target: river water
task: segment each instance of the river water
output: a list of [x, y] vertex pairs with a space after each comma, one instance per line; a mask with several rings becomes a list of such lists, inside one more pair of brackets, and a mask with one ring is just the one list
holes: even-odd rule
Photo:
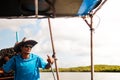
[[[91, 80], [91, 73], [89, 72], [60, 72], [59, 75], [59, 80]], [[105, 72], [95, 72], [94, 75], [94, 80], [120, 80], [120, 73], [119, 72], [115, 73]], [[55, 80], [53, 76], [52, 72], [42, 72], [41, 75], [41, 80]], [[56, 73], [54, 73], [54, 74], [56, 78]]]

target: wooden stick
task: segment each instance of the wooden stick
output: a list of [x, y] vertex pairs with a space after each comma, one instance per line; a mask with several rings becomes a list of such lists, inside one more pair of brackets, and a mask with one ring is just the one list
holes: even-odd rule
[[13, 79], [14, 77], [15, 76], [12, 76], [8, 77], [4, 77], [0, 78], [0, 80], [9, 79]]

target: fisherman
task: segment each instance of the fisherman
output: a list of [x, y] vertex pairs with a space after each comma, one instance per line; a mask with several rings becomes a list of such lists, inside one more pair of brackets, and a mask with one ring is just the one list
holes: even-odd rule
[[42, 58], [39, 56], [38, 56], [31, 52], [31, 49], [38, 43], [34, 40], [26, 40], [22, 41], [15, 45], [14, 49], [18, 51], [16, 52], [18, 52], [20, 53], [16, 55], [11, 58], [7, 63], [3, 65], [2, 70], [0, 72], [1, 73], [7, 72], [8, 73], [12, 70], [14, 70], [14, 80], [40, 80], [39, 68], [45, 69], [49, 69], [54, 62], [54, 59], [51, 57], [49, 55], [47, 61], [46, 61]]

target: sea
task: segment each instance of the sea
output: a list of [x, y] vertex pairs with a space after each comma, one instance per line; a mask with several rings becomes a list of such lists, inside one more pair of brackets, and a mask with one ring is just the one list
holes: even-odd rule
[[[59, 80], [91, 80], [91, 73], [89, 72], [61, 72], [57, 73], [59, 74]], [[93, 80], [120, 80], [120, 72], [95, 72], [94, 75]], [[52, 73], [54, 72], [42, 72], [40, 73], [41, 79], [42, 80], [57, 80], [56, 76], [56, 72]]]

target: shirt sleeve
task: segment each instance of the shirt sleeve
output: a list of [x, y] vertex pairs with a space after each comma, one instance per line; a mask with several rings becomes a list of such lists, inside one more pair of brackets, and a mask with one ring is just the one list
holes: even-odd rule
[[44, 69], [45, 69], [45, 68], [47, 64], [47, 62], [43, 59], [40, 57], [39, 56], [37, 60], [38, 64], [38, 67]]
[[15, 59], [15, 57], [12, 57], [7, 63], [6, 61], [6, 65], [5, 63], [2, 68], [3, 68], [4, 71], [8, 73], [10, 71], [14, 69]]

